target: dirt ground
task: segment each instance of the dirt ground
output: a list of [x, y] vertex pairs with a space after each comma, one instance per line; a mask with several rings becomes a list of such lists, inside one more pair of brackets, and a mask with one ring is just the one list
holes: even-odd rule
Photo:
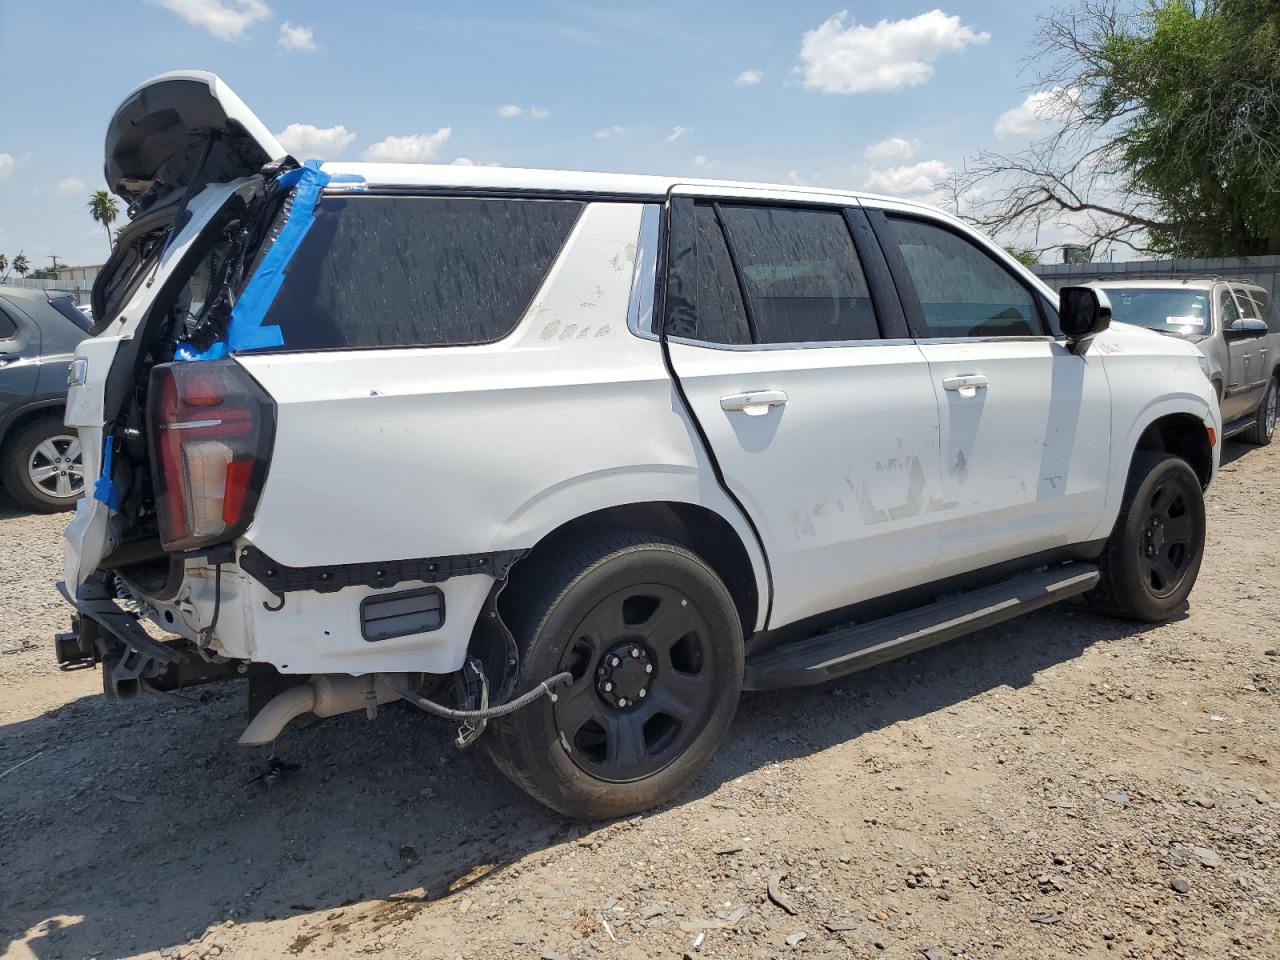
[[1280, 444], [1262, 450], [1228, 443], [1222, 475], [1210, 496], [1209, 552], [1186, 617], [1162, 627], [1139, 627], [1098, 617], [1074, 602], [822, 688], [745, 696], [727, 745], [686, 796], [641, 818], [586, 826], [565, 821], [534, 804], [492, 770], [481, 752], [455, 753], [447, 726], [393, 704], [371, 724], [362, 715], [294, 726], [278, 741], [279, 758], [294, 766], [269, 790], [260, 777], [267, 757], [234, 745], [243, 725], [244, 690], [230, 685], [115, 704], [102, 699], [96, 671], [59, 672], [49, 639], [68, 619], [58, 594], [61, 518], [24, 516], [0, 499], [0, 957], [341, 957], [374, 952], [407, 959], [831, 957], [1280, 957]]

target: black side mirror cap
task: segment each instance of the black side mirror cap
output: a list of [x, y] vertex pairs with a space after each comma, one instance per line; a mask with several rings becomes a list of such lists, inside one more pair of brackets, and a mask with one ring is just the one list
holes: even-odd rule
[[1085, 286], [1066, 286], [1059, 291], [1059, 319], [1060, 327], [1072, 352], [1079, 355], [1087, 351], [1089, 344], [1094, 337], [1109, 328], [1112, 317], [1112, 309], [1108, 297], [1102, 290]]

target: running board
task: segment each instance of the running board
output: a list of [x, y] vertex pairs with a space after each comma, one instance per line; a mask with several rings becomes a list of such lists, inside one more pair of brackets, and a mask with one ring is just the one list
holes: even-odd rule
[[1095, 588], [1101, 578], [1097, 567], [1091, 563], [1077, 562], [1013, 578], [992, 586], [951, 597], [880, 619], [863, 623], [776, 648], [748, 659], [745, 666], [744, 690], [765, 690], [820, 683], [883, 663], [974, 632]]

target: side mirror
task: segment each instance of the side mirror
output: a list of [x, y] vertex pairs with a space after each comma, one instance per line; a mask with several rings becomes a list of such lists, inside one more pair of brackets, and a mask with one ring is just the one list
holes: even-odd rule
[[1059, 319], [1060, 327], [1073, 354], [1081, 355], [1087, 350], [1091, 340], [1109, 327], [1112, 317], [1112, 308], [1105, 292], [1091, 287], [1079, 286], [1069, 286], [1060, 289]]
[[1266, 322], [1256, 318], [1239, 318], [1231, 323], [1224, 331], [1224, 336], [1229, 340], [1238, 340], [1265, 336], [1269, 331]]

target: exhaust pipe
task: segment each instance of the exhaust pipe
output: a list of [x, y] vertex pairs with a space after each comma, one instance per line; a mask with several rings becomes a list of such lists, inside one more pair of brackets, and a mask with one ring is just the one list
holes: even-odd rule
[[381, 704], [400, 699], [400, 695], [386, 683], [377, 683], [374, 676], [315, 675], [307, 683], [292, 687], [275, 696], [256, 714], [237, 742], [245, 746], [265, 746], [273, 742], [292, 719], [310, 712], [319, 717], [329, 717], [366, 708], [372, 701]]

